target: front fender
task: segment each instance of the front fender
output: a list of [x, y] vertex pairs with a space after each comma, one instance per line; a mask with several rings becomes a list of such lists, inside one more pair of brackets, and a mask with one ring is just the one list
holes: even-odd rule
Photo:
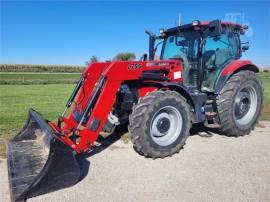
[[168, 82], [159, 82], [155, 83], [160, 86], [159, 87], [167, 88], [171, 90], [173, 90], [179, 93], [184, 97], [185, 97], [191, 106], [194, 107], [194, 103], [189, 91], [188, 90], [188, 89], [183, 86], [179, 84]]

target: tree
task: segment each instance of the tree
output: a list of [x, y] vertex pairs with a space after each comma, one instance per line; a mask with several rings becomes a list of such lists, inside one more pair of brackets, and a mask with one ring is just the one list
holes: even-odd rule
[[86, 66], [87, 65], [94, 63], [99, 61], [98, 60], [97, 56], [92, 56], [89, 61], [86, 62]]
[[127, 61], [134, 60], [136, 57], [135, 53], [129, 52], [121, 52], [123, 53], [118, 53], [114, 58], [114, 60]]

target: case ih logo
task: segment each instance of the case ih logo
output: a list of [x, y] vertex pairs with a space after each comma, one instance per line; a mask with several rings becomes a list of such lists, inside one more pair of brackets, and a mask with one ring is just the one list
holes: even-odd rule
[[132, 63], [134, 64], [130, 64], [128, 67], [129, 70], [133, 70], [140, 69], [142, 66], [142, 64], [136, 63]]

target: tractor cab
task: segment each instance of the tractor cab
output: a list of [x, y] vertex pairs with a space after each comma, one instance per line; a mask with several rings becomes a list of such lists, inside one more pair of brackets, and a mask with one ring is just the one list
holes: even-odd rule
[[155, 40], [163, 40], [160, 56], [160, 60], [180, 60], [183, 65], [183, 73], [182, 73], [185, 86], [197, 89], [206, 92], [213, 92], [215, 89], [216, 82], [223, 68], [232, 61], [241, 58], [241, 51], [240, 34], [244, 34], [244, 29], [241, 25], [213, 20], [215, 21], [207, 22], [193, 21], [192, 23], [165, 30], [163, 28], [160, 32], [161, 35], [155, 38]]

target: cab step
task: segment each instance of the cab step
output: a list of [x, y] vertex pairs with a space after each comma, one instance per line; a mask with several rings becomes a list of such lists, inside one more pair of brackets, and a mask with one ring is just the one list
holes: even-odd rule
[[222, 126], [219, 124], [215, 123], [211, 124], [205, 123], [204, 125], [209, 128], [219, 128]]

